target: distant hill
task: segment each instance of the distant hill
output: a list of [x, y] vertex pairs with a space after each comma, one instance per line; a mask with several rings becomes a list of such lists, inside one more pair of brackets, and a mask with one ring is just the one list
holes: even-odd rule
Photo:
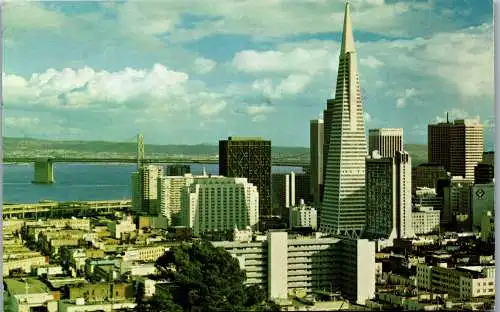
[[[47, 156], [87, 157], [91, 158], [95, 157], [132, 156], [136, 154], [136, 143], [132, 142], [81, 141], [58, 141], [5, 137], [3, 143], [4, 155], [10, 157], [23, 156], [27, 157], [38, 156], [42, 157]], [[218, 154], [218, 146], [206, 144], [192, 145], [157, 145], [145, 144], [145, 151], [146, 155], [155, 156], [212, 156]], [[289, 147], [273, 146], [272, 151], [274, 157], [281, 157], [293, 159], [309, 160], [309, 148], [303, 147]], [[427, 158], [427, 149], [426, 145], [420, 144], [407, 144], [406, 149], [412, 157], [412, 163], [415, 165], [426, 162]]]

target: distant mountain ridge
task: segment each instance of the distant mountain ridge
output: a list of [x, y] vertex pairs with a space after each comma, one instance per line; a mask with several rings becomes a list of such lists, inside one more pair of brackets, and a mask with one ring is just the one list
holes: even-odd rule
[[[132, 142], [85, 141], [76, 140], [66, 141], [43, 140], [27, 138], [3, 137], [3, 151], [5, 156], [11, 157], [22, 156], [26, 157], [37, 156], [43, 157], [48, 156], [87, 157], [91, 158], [119, 156], [128, 156], [135, 155], [136, 151], [136, 143]], [[163, 155], [164, 156], [213, 156], [218, 154], [218, 146], [204, 143], [195, 145], [179, 145], [175, 144], [163, 145], [145, 144], [145, 151], [146, 155], [155, 156]], [[304, 160], [309, 160], [309, 148], [305, 147], [292, 147], [272, 146], [273, 157], [296, 159]], [[405, 147], [412, 157], [412, 164], [416, 165], [427, 161], [427, 146], [423, 144], [407, 144]]]

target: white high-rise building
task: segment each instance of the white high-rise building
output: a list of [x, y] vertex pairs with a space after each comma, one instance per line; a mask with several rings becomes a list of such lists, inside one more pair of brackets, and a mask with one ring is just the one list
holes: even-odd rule
[[138, 212], [149, 215], [157, 215], [159, 212], [159, 207], [157, 185], [159, 177], [163, 176], [163, 167], [159, 166], [150, 165], [144, 166], [138, 169], [138, 171], [133, 173], [131, 178], [132, 180], [132, 209]]
[[317, 210], [310, 206], [306, 206], [303, 200], [301, 200], [300, 204], [294, 207], [290, 207], [289, 215], [289, 225], [290, 229], [296, 228], [311, 228], [316, 231], [317, 227]]
[[182, 225], [187, 226], [192, 228], [195, 236], [210, 231], [226, 231], [234, 229], [235, 225], [238, 228], [245, 228], [249, 226], [254, 230], [258, 224], [259, 218], [259, 196], [257, 187], [248, 182], [246, 178], [231, 178], [218, 176], [207, 178], [195, 178], [193, 183], [183, 188], [181, 199], [181, 211]]
[[388, 158], [383, 158], [374, 150], [371, 159], [366, 160], [366, 227], [364, 235], [370, 238], [381, 239], [409, 238], [414, 236], [412, 227], [411, 174], [411, 159], [408, 153], [404, 152], [396, 152], [394, 157]]
[[352, 30], [349, 3], [346, 3], [345, 10], [344, 25], [339, 62], [335, 98], [327, 101], [327, 108], [324, 114], [325, 139], [327, 151], [325, 164], [326, 168], [323, 204], [320, 211], [320, 231], [339, 235], [358, 236], [364, 230], [366, 217], [365, 210], [365, 163], [367, 155], [367, 146], [364, 125], [364, 115], [358, 74], [356, 52]]
[[179, 221], [181, 209], [181, 196], [183, 188], [189, 185], [194, 182], [194, 177], [190, 174], [186, 174], [182, 176], [163, 176], [159, 178], [158, 185], [158, 194], [160, 209], [160, 214], [166, 217], [170, 225], [179, 225], [178, 222], [174, 222], [175, 220]]

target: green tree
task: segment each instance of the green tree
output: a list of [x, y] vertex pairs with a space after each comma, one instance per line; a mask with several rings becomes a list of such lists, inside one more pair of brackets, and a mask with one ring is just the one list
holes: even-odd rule
[[[236, 311], [280, 311], [277, 306], [267, 302], [265, 290], [257, 286], [248, 286], [244, 284], [246, 278], [245, 272], [240, 269], [238, 261], [222, 248], [215, 248], [210, 242], [200, 241], [189, 245], [185, 244], [173, 248], [158, 259], [156, 265], [162, 277], [170, 281], [169, 292], [171, 299], [167, 297], [161, 298], [157, 297], [147, 303], [156, 302], [161, 305], [165, 299], [165, 304], [175, 305], [184, 311]], [[146, 305], [141, 302], [141, 306]]]
[[171, 294], [163, 292], [158, 292], [160, 293], [154, 295], [151, 299], [146, 301], [142, 300], [139, 303], [138, 301], [136, 306], [135, 311], [142, 312], [159, 312], [163, 311], [176, 312], [183, 312], [183, 309], [178, 305], [174, 303]]

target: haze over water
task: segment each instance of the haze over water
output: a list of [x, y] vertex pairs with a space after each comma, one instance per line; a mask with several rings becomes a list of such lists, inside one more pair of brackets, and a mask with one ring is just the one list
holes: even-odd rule
[[[59, 164], [54, 165], [55, 184], [50, 185], [31, 184], [34, 174], [33, 164], [3, 164], [3, 203], [34, 203], [43, 200], [67, 201], [111, 200], [131, 198], [131, 175], [136, 169], [136, 165], [132, 164]], [[292, 167], [273, 167], [273, 172], [302, 172], [302, 168]], [[191, 168], [193, 175], [202, 174], [203, 165], [192, 163]], [[218, 175], [218, 164], [204, 165], [208, 173]]]

